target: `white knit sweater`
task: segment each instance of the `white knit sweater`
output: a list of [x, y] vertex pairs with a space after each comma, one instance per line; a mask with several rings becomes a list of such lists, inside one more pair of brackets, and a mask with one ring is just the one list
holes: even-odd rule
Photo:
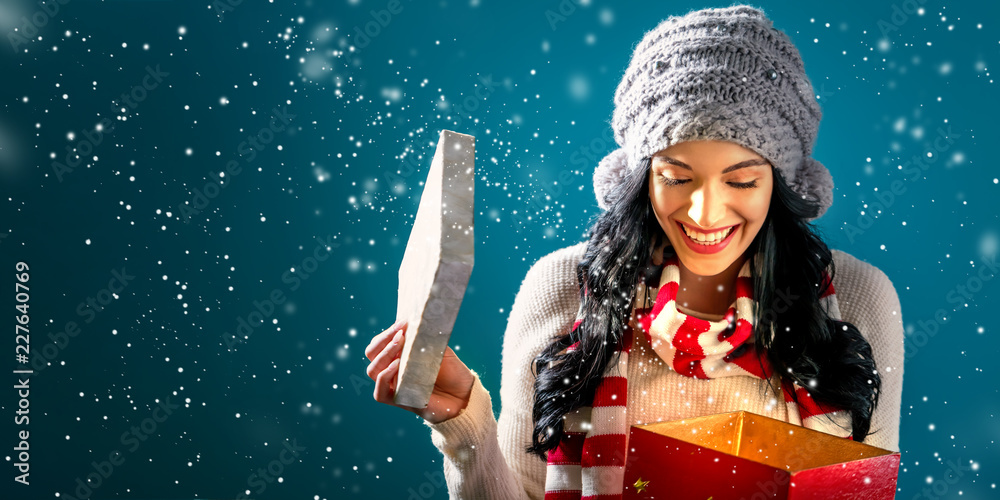
[[[438, 424], [424, 423], [431, 428], [432, 443], [443, 453], [445, 475], [451, 499], [543, 499], [547, 463], [523, 450], [531, 444], [535, 377], [530, 369], [534, 359], [554, 336], [570, 331], [580, 304], [575, 268], [584, 256], [586, 241], [548, 254], [530, 268], [513, 303], [503, 341], [499, 420], [494, 417], [490, 395], [476, 375], [468, 406], [459, 415]], [[882, 378], [882, 392], [870, 425], [873, 433], [863, 442], [897, 452], [904, 357], [904, 333], [898, 296], [890, 280], [879, 269], [842, 251], [832, 250], [836, 269], [833, 283], [843, 320], [855, 325], [872, 346], [875, 362]], [[655, 353], [642, 335], [636, 335], [628, 368], [627, 418], [634, 425], [743, 410], [787, 421], [787, 407], [772, 400], [774, 394], [781, 394], [778, 378], [771, 380], [774, 390], [761, 397], [764, 381], [749, 377], [730, 377], [704, 380], [686, 377], [671, 370]]]

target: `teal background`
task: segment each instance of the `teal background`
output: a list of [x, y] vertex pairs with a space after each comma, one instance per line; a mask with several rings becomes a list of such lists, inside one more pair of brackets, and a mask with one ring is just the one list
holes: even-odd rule
[[[530, 264], [551, 251], [579, 242], [597, 210], [590, 178], [598, 160], [613, 148], [608, 136], [613, 94], [636, 42], [662, 19], [697, 8], [729, 5], [703, 2], [588, 2], [402, 1], [387, 18], [388, 1], [249, 1], [225, 10], [212, 1], [68, 1], [14, 51], [11, 35], [43, 7], [23, 0], [0, 4], [2, 60], [0, 135], [0, 262], [12, 291], [1, 302], [12, 305], [15, 262], [29, 263], [31, 350], [44, 366], [30, 379], [30, 487], [15, 483], [17, 382], [11, 372], [0, 395], [6, 498], [234, 498], [249, 489], [258, 498], [447, 498], [440, 457], [418, 416], [374, 402], [364, 351], [371, 337], [394, 322], [398, 267], [440, 129], [456, 130], [477, 137], [476, 265], [450, 345], [481, 376], [499, 412], [500, 347], [510, 305]], [[876, 266], [889, 276], [899, 295], [909, 343], [902, 407], [898, 498], [997, 498], [1000, 435], [997, 372], [997, 280], [975, 278], [998, 254], [997, 100], [993, 72], [1000, 46], [999, 9], [994, 2], [756, 2], [798, 45], [824, 113], [814, 156], [830, 168], [836, 184], [834, 205], [817, 223], [828, 243]], [[115, 125], [71, 173], [53, 170], [104, 118]], [[241, 143], [267, 126], [275, 106], [296, 116], [252, 157]], [[125, 113], [111, 105], [156, 66], [169, 75]], [[241, 169], [196, 215], [184, 210], [231, 161]], [[117, 450], [123, 459], [91, 493], [76, 488]], [[225, 342], [255, 310], [268, 319], [241, 344]], [[134, 277], [112, 300], [105, 289], [121, 268]], [[289, 465], [279, 462], [285, 441], [304, 448]], [[320, 244], [331, 256], [313, 268], [308, 259]], [[923, 157], [929, 168], [910, 174], [913, 157]], [[100, 309], [86, 306], [87, 297], [111, 301]], [[168, 401], [177, 407], [165, 418], [158, 406]], [[936, 152], [941, 129], [952, 142]], [[258, 475], [270, 465], [282, 481]], [[60, 338], [70, 320], [80, 333]], [[282, 303], [270, 309], [265, 301], [275, 293]]]

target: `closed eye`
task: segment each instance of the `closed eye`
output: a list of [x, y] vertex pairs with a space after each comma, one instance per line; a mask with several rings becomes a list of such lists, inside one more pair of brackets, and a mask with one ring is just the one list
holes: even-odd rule
[[[675, 179], [660, 175], [661, 183], [667, 186], [678, 186], [690, 182], [690, 179]], [[748, 182], [728, 182], [729, 185], [738, 189], [749, 189], [758, 187], [756, 179]]]
[[670, 178], [665, 176], [661, 175], [659, 177], [661, 181], [664, 185], [671, 186], [675, 186], [680, 185], [686, 183], [690, 181], [690, 179], [683, 180]]
[[733, 182], [727, 183], [735, 188], [742, 189], [747, 189], [756, 188], [757, 186], [756, 180], [742, 183], [737, 182]]

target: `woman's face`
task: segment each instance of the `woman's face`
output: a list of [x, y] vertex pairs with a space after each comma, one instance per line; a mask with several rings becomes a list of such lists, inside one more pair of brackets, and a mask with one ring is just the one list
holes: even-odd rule
[[649, 197], [656, 217], [683, 265], [693, 273], [704, 276], [714, 276], [724, 271], [744, 254], [761, 228], [767, 216], [773, 185], [772, 168], [769, 162], [753, 151], [733, 142], [712, 140], [681, 142], [654, 154], [652, 158], [649, 188]]

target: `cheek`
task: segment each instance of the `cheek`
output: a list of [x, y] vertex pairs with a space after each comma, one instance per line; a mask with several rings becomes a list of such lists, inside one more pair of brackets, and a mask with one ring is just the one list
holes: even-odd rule
[[666, 204], [667, 197], [661, 192], [661, 188], [653, 183], [657, 182], [652, 178], [651, 178], [648, 192], [650, 204], [656, 218], [662, 222], [668, 212], [666, 212]]
[[678, 200], [678, 196], [670, 196], [665, 193], [659, 193], [651, 192], [651, 205], [654, 213], [659, 222], [663, 225], [668, 223], [668, 218], [677, 212], [683, 206], [683, 202]]
[[661, 202], [652, 201], [652, 208], [653, 214], [661, 226], [665, 226], [669, 213], [662, 205]]
[[770, 192], [762, 192], [766, 190], [760, 190], [761, 192], [747, 197], [742, 204], [743, 208], [740, 212], [740, 216], [747, 221], [747, 236], [751, 238], [761, 229], [767, 217], [770, 204]]
[[763, 222], [767, 215], [770, 203], [770, 194], [766, 196], [754, 196], [747, 200], [746, 204], [744, 205], [746, 208], [744, 216], [749, 220], [753, 220], [759, 223]]

